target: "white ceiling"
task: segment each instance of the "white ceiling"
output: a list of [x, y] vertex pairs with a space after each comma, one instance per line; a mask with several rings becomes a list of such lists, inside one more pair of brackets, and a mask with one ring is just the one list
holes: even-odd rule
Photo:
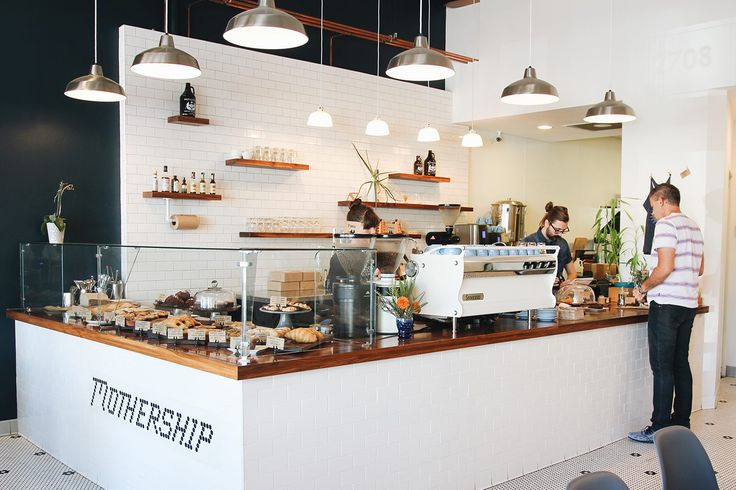
[[[615, 129], [592, 131], [567, 126], [573, 124], [584, 124], [583, 118], [589, 106], [581, 106], [514, 115], [475, 121], [475, 128], [495, 133], [500, 130], [504, 133], [547, 142], [553, 142], [621, 136], [621, 129]], [[536, 127], [545, 124], [550, 125], [553, 129], [541, 130]]]

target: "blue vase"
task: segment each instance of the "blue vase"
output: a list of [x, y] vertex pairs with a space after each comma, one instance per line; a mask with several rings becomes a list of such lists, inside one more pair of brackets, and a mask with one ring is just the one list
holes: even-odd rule
[[398, 333], [398, 338], [407, 339], [411, 338], [413, 334], [413, 330], [414, 322], [413, 318], [406, 319], [396, 318], [396, 322]]

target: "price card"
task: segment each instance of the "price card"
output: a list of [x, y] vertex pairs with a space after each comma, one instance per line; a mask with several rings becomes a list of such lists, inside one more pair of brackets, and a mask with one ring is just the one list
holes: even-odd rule
[[213, 320], [214, 324], [217, 325], [223, 325], [224, 323], [228, 323], [232, 321], [232, 317], [229, 315], [214, 315]]
[[227, 339], [226, 338], [226, 332], [223, 330], [213, 330], [209, 332], [209, 342], [213, 343], [216, 342], [221, 343], [225, 343]]
[[275, 305], [282, 306], [286, 306], [288, 302], [287, 297], [279, 296], [270, 296], [270, 304]]
[[206, 339], [207, 331], [203, 329], [194, 328], [190, 328], [187, 332], [188, 339], [190, 340], [205, 341]]
[[76, 305], [72, 307], [71, 312], [74, 316], [81, 318], [86, 318], [88, 313], [90, 313], [89, 309], [81, 306]]
[[272, 347], [276, 349], [283, 350], [284, 350], [285, 343], [285, 339], [283, 338], [278, 337], [274, 336], [268, 336], [266, 339], [266, 347]]
[[183, 339], [184, 337], [183, 328], [179, 327], [172, 327], [167, 329], [167, 338], [170, 339]]
[[84, 316], [83, 317], [86, 322], [94, 321], [95, 319], [91, 311], [87, 310], [84, 314]]
[[111, 311], [105, 311], [107, 312], [103, 312], [103, 319], [105, 322], [109, 322], [113, 321], [116, 317], [116, 316], [115, 312]]
[[242, 337], [240, 336], [238, 337], [231, 337], [230, 340], [230, 347], [231, 349], [235, 349], [238, 348], [242, 340]]
[[123, 315], [116, 315], [114, 319], [115, 326], [124, 327], [126, 326], [125, 320], [125, 316]]
[[137, 320], [135, 322], [134, 330], [137, 331], [149, 331], [151, 328], [151, 321]]
[[162, 322], [154, 322], [153, 325], [152, 331], [157, 334], [162, 335], [166, 335], [167, 333], [167, 325]]

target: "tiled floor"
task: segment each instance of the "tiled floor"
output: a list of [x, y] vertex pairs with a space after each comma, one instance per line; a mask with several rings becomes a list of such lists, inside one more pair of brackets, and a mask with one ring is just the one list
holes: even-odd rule
[[[491, 487], [492, 490], [564, 490], [567, 482], [585, 472], [604, 470], [610, 471], [620, 476], [632, 490], [661, 490], [659, 466], [654, 446], [623, 439], [597, 450], [507, 482]], [[0, 489], [7, 490], [51, 489], [58, 490], [94, 490], [100, 488], [20, 436], [2, 436], [0, 440]], [[692, 428], [703, 444], [715, 468], [720, 490], [736, 490], [736, 403], [736, 378], [724, 378], [720, 384], [718, 409], [699, 411], [693, 415]]]

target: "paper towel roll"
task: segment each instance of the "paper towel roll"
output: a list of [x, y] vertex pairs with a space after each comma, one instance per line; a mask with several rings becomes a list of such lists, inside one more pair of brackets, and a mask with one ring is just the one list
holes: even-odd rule
[[170, 219], [170, 224], [173, 230], [188, 230], [197, 229], [200, 223], [199, 216], [195, 215], [183, 214], [179, 214], [175, 215], [172, 215]]

